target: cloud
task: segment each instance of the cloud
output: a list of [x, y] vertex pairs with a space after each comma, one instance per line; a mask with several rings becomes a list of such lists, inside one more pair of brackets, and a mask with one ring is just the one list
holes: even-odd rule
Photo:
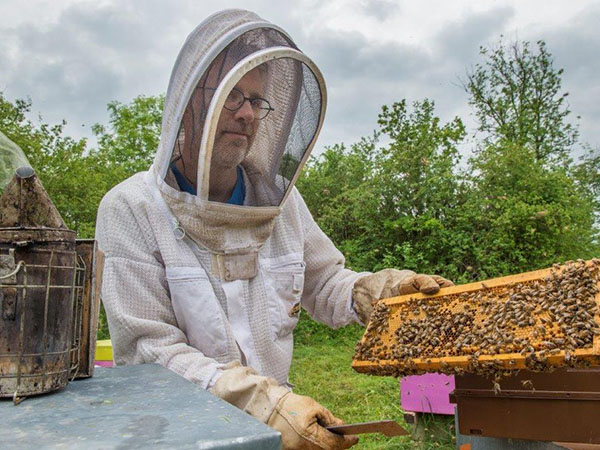
[[600, 5], [594, 4], [560, 26], [546, 32], [543, 36], [547, 43], [548, 49], [554, 58], [554, 68], [564, 68], [562, 79], [563, 90], [570, 93], [568, 100], [574, 122], [577, 115], [581, 115], [580, 126], [580, 140], [600, 150], [600, 131], [597, 125], [600, 120], [600, 105], [597, 101], [600, 97], [600, 83], [597, 78], [600, 71], [600, 60], [599, 56], [600, 42], [600, 34], [598, 30], [598, 24], [600, 20]]
[[428, 98], [435, 101], [437, 113], [443, 121], [450, 121], [457, 115], [468, 114], [466, 95], [459, 85], [459, 78], [478, 55], [479, 45], [498, 36], [514, 12], [509, 8], [497, 8], [483, 13], [475, 13], [460, 20], [444, 24], [428, 43], [388, 41], [384, 43], [371, 41], [362, 33], [355, 31], [338, 31], [325, 28], [307, 38], [313, 53], [311, 57], [319, 63], [326, 77], [330, 93], [330, 103], [323, 141], [329, 145], [332, 136], [346, 136], [346, 142], [356, 141], [362, 136], [368, 135], [377, 127], [376, 120], [382, 105], [405, 99], [410, 103]]
[[[410, 102], [426, 98], [435, 99], [438, 115], [446, 122], [458, 114], [470, 121], [466, 95], [459, 85], [459, 79], [471, 65], [480, 60], [478, 46], [497, 42], [501, 33], [529, 40], [545, 39], [558, 67], [565, 67], [563, 87], [569, 91], [572, 113], [582, 115], [581, 136], [593, 145], [600, 145], [600, 133], [594, 125], [600, 120], [600, 108], [594, 101], [600, 94], [597, 79], [600, 63], [597, 53], [600, 37], [596, 25], [600, 18], [600, 6], [596, 3], [556, 24], [549, 24], [516, 1], [500, 7], [494, 2], [478, 4], [476, 11], [462, 1], [455, 4], [426, 2], [427, 14], [414, 5], [388, 0], [301, 0], [291, 3], [274, 3], [268, 0], [248, 0], [244, 6], [284, 28], [323, 71], [329, 90], [328, 115], [318, 147], [343, 141], [349, 143], [371, 133], [382, 105], [406, 98]], [[95, 122], [107, 123], [106, 104], [113, 100], [128, 102], [137, 95], [156, 95], [166, 91], [171, 68], [186, 37], [196, 25], [218, 9], [239, 6], [239, 1], [227, 0], [218, 3], [187, 0], [146, 0], [53, 2], [51, 8], [44, 2], [28, 7], [25, 14], [19, 14], [19, 3], [15, 0], [11, 10], [3, 3], [0, 10], [11, 19], [0, 24], [0, 88], [8, 99], [31, 96], [35, 112], [41, 112], [46, 121], [57, 122], [65, 118], [75, 126], [66, 130], [75, 137], [90, 135], [89, 126]]]
[[[53, 16], [47, 20], [31, 11], [31, 20], [16, 20], [0, 25], [0, 63], [3, 69], [0, 75], [0, 89], [8, 99], [31, 97], [35, 116], [40, 112], [44, 120], [53, 123], [66, 119], [69, 123], [66, 130], [75, 137], [91, 136], [90, 125], [96, 122], [107, 123], [106, 105], [111, 101], [128, 102], [137, 95], [156, 95], [166, 91], [172, 66], [186, 37], [198, 24], [215, 11], [224, 7], [235, 7], [237, 2], [227, 1], [206, 7], [196, 1], [131, 0], [119, 2], [81, 2], [62, 4], [58, 0]], [[267, 16], [285, 16], [287, 11], [284, 6], [273, 8], [267, 0], [253, 2], [258, 11], [265, 10]]]
[[400, 10], [400, 7], [398, 2], [387, 0], [361, 0], [360, 5], [361, 9], [364, 14], [373, 17], [379, 21], [383, 22], [389, 17]]
[[473, 57], [478, 54], [479, 47], [496, 41], [508, 25], [515, 12], [512, 7], [496, 7], [484, 12], [476, 13], [456, 21], [445, 23], [435, 35], [433, 47], [435, 48], [437, 61], [455, 61], [463, 65], [473, 61]]
[[144, 53], [148, 48], [148, 42], [154, 40], [155, 31], [144, 26], [144, 14], [133, 14], [129, 11], [111, 6], [95, 6], [88, 4], [76, 4], [65, 9], [55, 23], [41, 27], [29, 21], [14, 28], [3, 29], [3, 33], [12, 43], [12, 52], [19, 54], [18, 58], [8, 58], [6, 48], [2, 53], [4, 60], [9, 60], [3, 79], [3, 87], [9, 94], [13, 92], [30, 96], [34, 102], [34, 108], [42, 111], [46, 120], [57, 121], [66, 118], [73, 122], [90, 124], [104, 118], [104, 108], [108, 101], [131, 96], [130, 87], [135, 84], [143, 88], [148, 75], [154, 76], [161, 68], [162, 62], [151, 58], [144, 58]]

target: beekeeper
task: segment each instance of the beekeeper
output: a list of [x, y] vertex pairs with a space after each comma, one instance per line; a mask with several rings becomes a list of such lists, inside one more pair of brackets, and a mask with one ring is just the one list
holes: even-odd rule
[[325, 115], [326, 92], [322, 74], [312, 61], [298, 49], [285, 31], [248, 11], [228, 10], [210, 16], [189, 35], [175, 63], [166, 96], [160, 144], [150, 171], [139, 173], [112, 189], [103, 199], [98, 213], [97, 239], [106, 256], [102, 293], [117, 364], [160, 363], [280, 431], [285, 449], [340, 449], [352, 446], [357, 438], [334, 435], [322, 427], [343, 422], [313, 399], [292, 393], [288, 378], [293, 348], [293, 331], [302, 308], [315, 319], [334, 327], [368, 320], [373, 299], [415, 291], [436, 292], [445, 279], [390, 269], [375, 274], [354, 272], [344, 268], [344, 258], [316, 224], [294, 184], [317, 138]]

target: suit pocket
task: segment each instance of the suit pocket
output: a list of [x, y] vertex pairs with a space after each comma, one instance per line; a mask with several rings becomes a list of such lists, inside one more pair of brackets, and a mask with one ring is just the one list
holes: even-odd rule
[[167, 267], [166, 274], [173, 307], [179, 328], [186, 334], [189, 344], [196, 348], [209, 357], [217, 357], [223, 355], [227, 352], [227, 337], [225, 317], [223, 311], [205, 271], [199, 267]]
[[304, 284], [304, 276], [305, 266], [304, 262], [298, 259], [290, 259], [287, 261], [283, 261], [279, 258], [275, 260], [266, 261], [264, 270], [270, 317], [271, 321], [271, 333], [275, 339], [280, 339], [289, 335], [297, 325], [301, 309], [301, 300]]

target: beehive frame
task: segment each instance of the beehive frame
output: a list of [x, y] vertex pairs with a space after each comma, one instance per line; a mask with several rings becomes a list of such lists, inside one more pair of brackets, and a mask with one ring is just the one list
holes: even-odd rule
[[[497, 293], [516, 288], [527, 289], [535, 283], [539, 285], [561, 276], [567, 268], [576, 265], [595, 271], [596, 276], [595, 311], [592, 318], [596, 328], [600, 328], [600, 281], [598, 281], [598, 260], [584, 262], [580, 260], [567, 265], [545, 269], [446, 288], [433, 295], [412, 294], [381, 300], [376, 309], [362, 339], [358, 344], [352, 367], [358, 372], [379, 375], [392, 375], [397, 376], [436, 371], [448, 373], [461, 373], [483, 367], [495, 371], [525, 369], [542, 370], [564, 365], [600, 364], [600, 334], [595, 328], [592, 343], [586, 347], [568, 350], [557, 345], [551, 350], [545, 347], [547, 343], [542, 335], [537, 341], [531, 336], [535, 329], [540, 327], [540, 323], [548, 328], [549, 332], [560, 336], [560, 323], [545, 324], [549, 320], [541, 307], [529, 315], [534, 319], [534, 324], [521, 327], [532, 343], [528, 347], [531, 352], [501, 350], [493, 354], [487, 354], [468, 347], [451, 350], [456, 355], [436, 357], [423, 354], [419, 357], [405, 357], [400, 360], [393, 357], [392, 352], [382, 357], [386, 352], [380, 348], [392, 348], [396, 339], [395, 335], [402, 323], [406, 323], [408, 304], [437, 305], [444, 304], [455, 313], [460, 308], [467, 304], [466, 298], [480, 297], [487, 301]], [[419, 316], [408, 314], [408, 319], [417, 320], [427, 314], [420, 309]], [[377, 314], [388, 314], [387, 321], [377, 319]], [[473, 319], [472, 327], [484, 326]], [[471, 310], [481, 307], [476, 304], [471, 304]], [[557, 342], [561, 342], [561, 337], [554, 337]], [[402, 310], [403, 320], [399, 319]], [[544, 316], [546, 322], [540, 322]]]

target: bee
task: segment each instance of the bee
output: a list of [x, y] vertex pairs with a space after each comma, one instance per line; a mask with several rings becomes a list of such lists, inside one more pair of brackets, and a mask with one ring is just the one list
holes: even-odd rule
[[531, 389], [533, 388], [533, 384], [532, 380], [528, 379], [526, 380], [521, 380], [521, 383], [524, 388]]
[[500, 384], [496, 381], [494, 381], [493, 384], [493, 388], [495, 395], [501, 393], [501, 388]]

